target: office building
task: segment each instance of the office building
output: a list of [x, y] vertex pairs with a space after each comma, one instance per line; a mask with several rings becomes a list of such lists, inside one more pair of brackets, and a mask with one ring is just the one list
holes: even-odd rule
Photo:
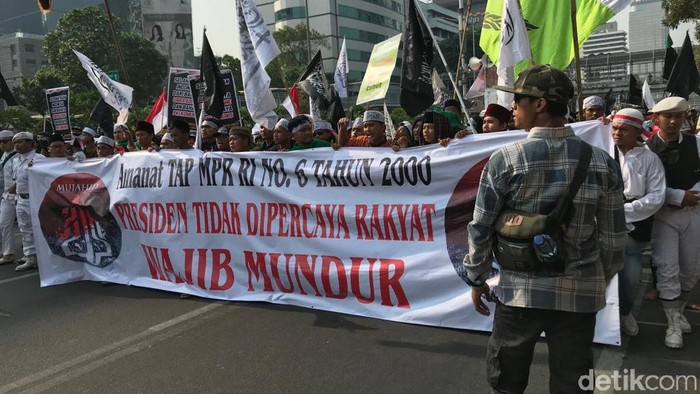
[[[345, 36], [348, 56], [350, 95], [358, 90], [374, 45], [404, 31], [404, 2], [399, 0], [256, 0], [256, 4], [265, 21], [272, 31], [307, 23], [311, 28], [327, 38], [330, 49], [322, 49], [325, 72], [332, 72], [335, 68], [339, 51]], [[387, 95], [387, 103], [398, 103], [398, 87], [392, 87]], [[397, 68], [393, 78], [398, 84], [399, 72]], [[309, 11], [307, 16], [307, 5]]]
[[23, 77], [28, 78], [33, 76], [43, 64], [47, 66], [48, 62], [43, 52], [43, 46], [44, 36], [40, 35], [25, 33], [14, 33], [9, 35], [0, 36], [0, 69], [10, 89], [14, 89], [20, 85]]
[[665, 48], [665, 42], [669, 32], [669, 28], [662, 24], [664, 13], [662, 6], [663, 0], [633, 0], [630, 6], [629, 19], [629, 38], [630, 36], [629, 48], [630, 52], [635, 52], [648, 51]]
[[425, 16], [429, 26], [438, 42], [448, 38], [453, 35], [459, 34], [459, 14], [428, 0], [420, 0], [418, 3], [422, 11]]
[[627, 53], [627, 33], [624, 31], [617, 30], [617, 22], [609, 22], [604, 25], [597, 31], [591, 35], [583, 45], [582, 49], [584, 57], [591, 55], [614, 53]]

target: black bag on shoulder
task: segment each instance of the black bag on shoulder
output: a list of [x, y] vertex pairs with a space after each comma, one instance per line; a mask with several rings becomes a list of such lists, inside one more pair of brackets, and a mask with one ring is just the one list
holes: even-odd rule
[[[581, 185], [586, 178], [592, 154], [592, 147], [585, 142], [575, 172], [574, 177], [567, 190], [567, 194], [559, 200], [554, 209], [547, 215], [529, 212], [525, 212], [507, 208], [500, 213], [494, 225], [496, 232], [494, 239], [493, 251], [495, 259], [503, 269], [518, 271], [537, 271], [560, 272], [564, 271], [564, 254], [562, 238], [566, 226], [564, 221], [570, 219], [567, 214], [571, 212], [571, 204]], [[534, 238], [541, 235], [545, 240], [548, 253], [547, 257], [542, 257], [542, 253], [538, 254], [534, 245]]]

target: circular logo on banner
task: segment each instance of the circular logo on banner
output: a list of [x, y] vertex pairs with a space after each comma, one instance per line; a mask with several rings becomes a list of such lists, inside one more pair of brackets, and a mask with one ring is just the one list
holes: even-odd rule
[[464, 257], [468, 252], [468, 231], [467, 227], [472, 218], [481, 174], [485, 165], [489, 159], [487, 158], [477, 163], [464, 174], [458, 183], [454, 190], [446, 208], [445, 219], [446, 245], [450, 259], [458, 275], [465, 280], [466, 277], [466, 271], [462, 265]]
[[98, 267], [105, 267], [113, 263], [120, 253], [122, 241], [121, 230], [116, 220], [109, 211], [110, 201], [109, 192], [101, 179], [91, 174], [79, 173], [60, 176], [52, 182], [39, 208], [39, 220], [42, 232], [53, 254], [77, 262], [85, 263]]

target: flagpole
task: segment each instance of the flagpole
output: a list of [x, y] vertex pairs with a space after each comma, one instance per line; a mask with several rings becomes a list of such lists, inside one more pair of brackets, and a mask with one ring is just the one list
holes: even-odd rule
[[129, 82], [129, 76], [126, 69], [123, 58], [122, 49], [117, 35], [114, 27], [112, 13], [111, 13], [108, 0], [104, 0], [105, 8], [108, 16], [110, 28], [115, 44], [117, 52], [117, 56], [119, 61], [121, 70], [124, 76], [124, 82], [128, 84]]
[[576, 73], [577, 93], [577, 99], [578, 117], [581, 121], [583, 118], [583, 107], [582, 109], [583, 101], [582, 85], [581, 76], [581, 65], [579, 53], [579, 47], [577, 26], [576, 7], [576, 0], [570, 0], [571, 15], [575, 62]]
[[[445, 58], [433, 33], [431, 28], [427, 28], [428, 31], [433, 41], [433, 44], [439, 54], [445, 68], [448, 74], [451, 83], [455, 91], [459, 92], [458, 88], [451, 72], [448, 66]], [[429, 26], [428, 22], [419, 5], [413, 0], [408, 0], [414, 2], [416, 9], [420, 15], [425, 27]], [[468, 112], [462, 96], [461, 94], [457, 94], [457, 97], [460, 103], [463, 112], [466, 116]], [[470, 119], [468, 115], [466, 119]]]

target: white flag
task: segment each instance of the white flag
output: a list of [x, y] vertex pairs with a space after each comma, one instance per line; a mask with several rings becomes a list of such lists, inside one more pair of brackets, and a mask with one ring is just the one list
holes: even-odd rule
[[335, 87], [339, 97], [344, 98], [348, 97], [347, 90], [347, 76], [349, 68], [348, 67], [346, 41], [344, 37], [340, 51], [334, 76]]
[[650, 109], [654, 107], [656, 103], [654, 99], [647, 79], [646, 78], [643, 84], [642, 92], [644, 101], [648, 109]]
[[387, 136], [387, 138], [395, 139], [396, 131], [385, 101], [383, 105], [384, 111], [385, 123], [386, 129], [385, 133]]
[[277, 116], [274, 111], [277, 105], [269, 88], [270, 78], [264, 68], [281, 52], [267, 27], [253, 0], [237, 0], [237, 10], [239, 26], [239, 35], [242, 61], [241, 65], [245, 95], [246, 105], [254, 122], [264, 126], [269, 129], [273, 129]]
[[444, 102], [450, 98], [449, 92], [442, 79], [434, 67], [432, 73], [432, 84], [433, 92], [435, 100], [432, 105], [442, 106]]
[[486, 66], [482, 66], [475, 80], [467, 93], [466, 98], [469, 99], [482, 96], [485, 94], [486, 84], [486, 76], [485, 72], [486, 70]]
[[109, 78], [104, 71], [85, 55], [77, 51], [73, 50], [80, 61], [83, 67], [87, 72], [88, 77], [95, 86], [105, 102], [116, 110], [121, 113], [131, 107], [133, 92], [133, 88], [115, 81]]
[[[515, 80], [514, 75], [514, 66], [521, 61], [532, 58], [526, 26], [524, 22], [521, 10], [518, 4], [517, 0], [504, 0], [503, 5], [499, 58], [497, 67], [498, 85], [505, 86], [513, 86]], [[509, 109], [513, 98], [513, 94], [498, 90], [498, 103]]]

